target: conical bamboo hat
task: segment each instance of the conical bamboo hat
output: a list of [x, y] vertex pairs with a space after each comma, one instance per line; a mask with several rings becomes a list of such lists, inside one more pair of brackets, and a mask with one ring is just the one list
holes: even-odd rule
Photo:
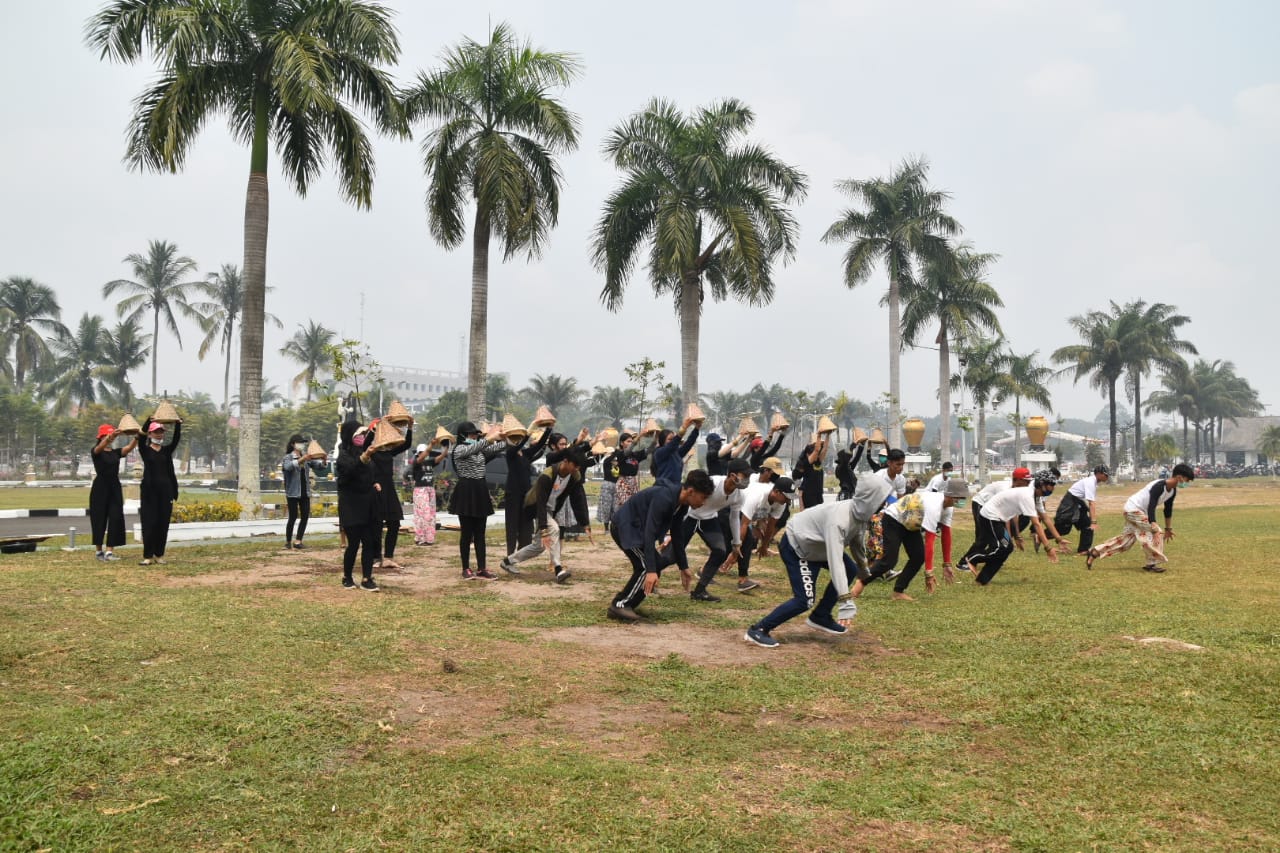
[[856, 427], [853, 430], [853, 442], [856, 443], [867, 441], [868, 437], [866, 432], [862, 428]]
[[753, 418], [749, 417], [744, 417], [740, 423], [738, 431], [740, 435], [758, 435], [760, 431]]
[[656, 433], [662, 429], [661, 424], [655, 419], [651, 417], [646, 422], [643, 428], [640, 432], [640, 436], [647, 436]]
[[393, 400], [389, 406], [384, 419], [397, 426], [411, 424], [415, 421], [412, 416], [404, 405], [398, 400]]
[[530, 441], [531, 443], [535, 444], [540, 441], [546, 429], [541, 428], [535, 428], [529, 433]]
[[504, 417], [501, 424], [503, 432], [507, 437], [522, 437], [526, 436], [530, 433], [517, 418], [512, 413], [507, 413]]
[[619, 443], [619, 431], [614, 428], [610, 427], [601, 431], [599, 435], [599, 441], [607, 448], [612, 449], [617, 447]]
[[696, 403], [690, 403], [686, 408], [686, 419], [695, 423], [696, 425], [701, 426], [706, 419], [706, 415]]
[[483, 438], [488, 441], [495, 441], [501, 439], [502, 427], [501, 423], [485, 422], [481, 428]]
[[441, 425], [438, 425], [435, 435], [435, 439], [437, 442], [445, 440], [453, 441], [456, 437]]
[[157, 407], [155, 412], [152, 417], [152, 421], [163, 423], [173, 423], [178, 421], [179, 417], [175, 407], [167, 400], [163, 400]]
[[819, 417], [817, 424], [817, 433], [822, 434], [833, 432], [838, 428], [829, 416], [824, 414]]
[[591, 451], [592, 455], [599, 456], [607, 455], [611, 449], [601, 441], [598, 441], [592, 446]]
[[372, 450], [377, 451], [400, 445], [404, 442], [404, 437], [396, 427], [386, 419], [378, 419], [375, 429]]
[[122, 417], [117, 428], [118, 433], [128, 435], [137, 435], [141, 434], [141, 426], [131, 413], [125, 413]]
[[327, 453], [321, 445], [313, 438], [309, 443], [307, 449], [307, 454], [312, 455], [319, 454], [327, 456]]
[[790, 428], [790, 423], [786, 417], [780, 412], [775, 412], [772, 416], [770, 423], [771, 429], [778, 430], [784, 430]]
[[887, 445], [887, 440], [884, 434], [880, 428], [876, 427], [872, 431], [868, 440], [871, 443], [875, 443]]
[[546, 427], [553, 426], [556, 422], [556, 418], [547, 405], [541, 405], [537, 410], [533, 419], [530, 425], [531, 428], [541, 426]]

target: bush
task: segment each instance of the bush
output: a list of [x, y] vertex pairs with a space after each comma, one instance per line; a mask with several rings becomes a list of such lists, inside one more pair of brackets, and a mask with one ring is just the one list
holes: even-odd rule
[[174, 503], [171, 521], [175, 523], [236, 521], [240, 519], [241, 507], [237, 501], [224, 500], [226, 501], [191, 503]]

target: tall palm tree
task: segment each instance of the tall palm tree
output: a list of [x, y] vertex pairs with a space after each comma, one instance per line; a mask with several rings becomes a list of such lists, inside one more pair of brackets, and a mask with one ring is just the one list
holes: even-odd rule
[[758, 425], [767, 430], [767, 426], [775, 412], [783, 411], [789, 408], [791, 403], [791, 394], [785, 387], [777, 383], [767, 387], [758, 382], [747, 394], [748, 400], [748, 405], [744, 407], [744, 411], [749, 409], [761, 413], [762, 421]]
[[1266, 457], [1274, 475], [1277, 464], [1280, 460], [1280, 425], [1272, 425], [1264, 428], [1260, 435], [1258, 444], [1256, 449], [1258, 454]]
[[117, 303], [117, 316], [131, 320], [140, 320], [145, 313], [151, 313], [153, 321], [152, 346], [152, 372], [151, 395], [157, 394], [158, 335], [162, 318], [181, 349], [182, 343], [174, 312], [175, 306], [189, 316], [188, 294], [197, 286], [196, 280], [185, 280], [196, 272], [196, 262], [189, 257], [178, 255], [177, 245], [161, 240], [152, 240], [146, 254], [132, 253], [123, 260], [130, 265], [137, 280], [116, 279], [102, 286], [103, 298], [109, 298], [120, 289], [127, 295]]
[[1191, 317], [1175, 313], [1176, 307], [1163, 303], [1147, 303], [1143, 299], [1125, 304], [1123, 310], [1133, 315], [1135, 325], [1132, 342], [1129, 349], [1126, 384], [1130, 387], [1134, 404], [1134, 458], [1139, 461], [1145, 458], [1142, 452], [1142, 400], [1141, 391], [1142, 377], [1156, 367], [1167, 369], [1182, 361], [1182, 354], [1196, 354], [1197, 350], [1192, 343], [1179, 339], [1177, 329], [1191, 322]]
[[1227, 420], [1235, 422], [1237, 418], [1258, 415], [1263, 409], [1257, 393], [1244, 378], [1236, 374], [1234, 365], [1231, 361], [1217, 360], [1211, 363], [1198, 359], [1192, 370], [1198, 391], [1197, 408], [1204, 422], [1203, 428], [1210, 455], [1210, 464], [1216, 464], [1216, 445], [1221, 436], [1223, 423]]
[[4, 354], [7, 355], [9, 346], [13, 347], [12, 373], [16, 390], [21, 391], [28, 373], [51, 355], [43, 331], [55, 337], [68, 332], [60, 321], [60, 307], [52, 288], [25, 277], [10, 277], [0, 284], [0, 333], [5, 343]]
[[701, 396], [701, 405], [708, 417], [709, 424], [716, 426], [723, 432], [730, 435], [735, 434], [741, 413], [754, 407], [748, 395], [730, 391], [717, 391]]
[[902, 307], [902, 341], [905, 346], [914, 347], [927, 328], [936, 323], [938, 329], [933, 342], [938, 345], [939, 359], [938, 389], [940, 422], [939, 444], [941, 450], [949, 449], [951, 438], [951, 404], [950, 400], [951, 358], [951, 340], [961, 343], [984, 334], [1002, 336], [1002, 331], [994, 308], [1003, 307], [1003, 300], [986, 279], [987, 270], [998, 256], [990, 253], [976, 253], [968, 244], [961, 244], [954, 250], [926, 260], [918, 277], [902, 282], [900, 288]]
[[291, 379], [291, 385], [296, 388], [299, 383], [305, 384], [307, 390], [305, 402], [311, 402], [313, 384], [317, 375], [321, 373], [330, 362], [332, 345], [337, 336], [336, 332], [310, 319], [307, 326], [299, 328], [289, 340], [280, 348], [279, 353], [302, 366], [302, 370]]
[[1005, 397], [1011, 396], [1015, 398], [1013, 459], [1018, 460], [1023, 423], [1021, 415], [1021, 403], [1024, 399], [1042, 407], [1047, 411], [1051, 408], [1051, 396], [1045, 384], [1054, 376], [1054, 370], [1037, 362], [1038, 350], [1021, 356], [1010, 351], [1006, 354], [1004, 366], [1006, 380], [999, 386]]
[[272, 143], [280, 156], [279, 165], [301, 196], [328, 160], [337, 170], [341, 194], [361, 208], [370, 207], [374, 167], [371, 143], [352, 106], [365, 111], [379, 130], [400, 135], [408, 133], [394, 86], [383, 67], [395, 64], [400, 50], [388, 10], [369, 0], [166, 0], [112, 0], [86, 24], [86, 41], [105, 58], [134, 64], [149, 50], [162, 68], [159, 78], [135, 100], [136, 111], [129, 128], [126, 161], [136, 169], [175, 172], [183, 168], [188, 153], [209, 117], [225, 114], [235, 137], [251, 149], [244, 219], [244, 306], [241, 320], [239, 498], [244, 518], [257, 516], [260, 506], [258, 477], [269, 199], [267, 173]]
[[118, 396], [121, 404], [126, 411], [133, 411], [134, 394], [128, 377], [129, 372], [144, 366], [150, 353], [149, 348], [150, 336], [142, 333], [135, 320], [130, 319], [120, 322], [107, 333], [102, 348], [103, 353], [102, 382], [106, 390]]
[[488, 256], [490, 238], [497, 236], [508, 259], [523, 251], [537, 257], [558, 220], [561, 175], [554, 156], [577, 149], [579, 119], [551, 95], [552, 90], [566, 86], [578, 75], [580, 66], [573, 54], [543, 51], [521, 42], [505, 23], [492, 28], [487, 44], [465, 39], [445, 55], [442, 69], [420, 75], [404, 94], [404, 109], [410, 122], [425, 118], [434, 126], [423, 142], [424, 167], [428, 181], [427, 210], [430, 231], [437, 242], [450, 249], [460, 246], [466, 235], [464, 211], [474, 203], [471, 313], [468, 370], [468, 416], [477, 420], [484, 414], [487, 355]]
[[669, 294], [674, 298], [681, 331], [681, 386], [685, 399], [697, 400], [701, 312], [708, 294], [719, 302], [730, 296], [753, 305], [769, 304], [774, 294], [773, 265], [780, 258], [785, 262], [794, 257], [798, 227], [788, 205], [802, 200], [808, 187], [805, 176], [761, 147], [742, 140], [754, 123], [754, 113], [742, 103], [728, 98], [685, 117], [669, 102], [656, 100], [608, 133], [603, 151], [624, 174], [623, 183], [606, 201], [592, 241], [593, 261], [606, 277], [600, 298], [611, 312], [621, 309], [625, 288], [643, 246], [649, 244], [648, 275], [655, 294]]
[[1182, 455], [1184, 460], [1199, 459], [1199, 429], [1196, 434], [1196, 454], [1193, 458], [1188, 436], [1188, 421], [1199, 423], [1198, 399], [1199, 395], [1198, 381], [1191, 368], [1184, 360], [1178, 359], [1165, 367], [1160, 378], [1161, 388], [1150, 395], [1144, 405], [1146, 413], [1157, 412], [1180, 415], [1182, 422]]
[[589, 402], [590, 410], [593, 415], [608, 418], [613, 428], [622, 430], [624, 420], [635, 415], [637, 411], [638, 395], [634, 389], [611, 386], [596, 386]]
[[845, 180], [837, 183], [837, 188], [860, 203], [860, 207], [845, 210], [823, 235], [823, 242], [849, 242], [844, 261], [844, 279], [847, 287], [853, 288], [867, 281], [877, 263], [883, 263], [888, 275], [889, 287], [885, 299], [889, 309], [889, 381], [891, 437], [895, 446], [901, 446], [900, 383], [900, 354], [902, 347], [900, 304], [902, 289], [916, 284], [916, 265], [927, 260], [943, 261], [950, 250], [947, 238], [961, 232], [960, 224], [943, 210], [949, 194], [929, 188], [927, 177], [928, 165], [923, 158], [905, 160], [888, 179]]
[[498, 373], [491, 373], [487, 377], [485, 385], [485, 414], [492, 420], [499, 420], [508, 409], [511, 401], [515, 395], [506, 374]]
[[84, 313], [75, 332], [61, 331], [51, 344], [54, 361], [55, 378], [51, 381], [56, 411], [66, 415], [73, 405], [81, 407], [98, 400], [97, 392], [103, 385], [104, 353], [107, 335], [101, 316]]
[[1094, 311], [1071, 317], [1067, 323], [1081, 336], [1082, 343], [1059, 348], [1050, 356], [1054, 362], [1065, 365], [1059, 373], [1072, 373], [1073, 384], [1088, 376], [1091, 386], [1105, 392], [1109, 406], [1110, 467], [1115, 472], [1118, 463], [1116, 386], [1130, 362], [1135, 320], [1134, 315], [1125, 313], [1112, 301], [1112, 312]]
[[[223, 412], [230, 412], [230, 372], [235, 340], [234, 334], [236, 321], [242, 313], [244, 304], [244, 283], [238, 267], [233, 264], [224, 264], [219, 272], [208, 274], [205, 281], [195, 283], [192, 288], [207, 297], [209, 301], [191, 302], [188, 306], [190, 313], [197, 321], [205, 334], [198, 351], [198, 359], [203, 360], [216, 342], [220, 351], [225, 354]], [[275, 324], [278, 329], [284, 325], [277, 317], [269, 313], [264, 313], [264, 319]], [[274, 288], [266, 287], [268, 292]]]
[[555, 374], [544, 376], [536, 374], [530, 379], [530, 385], [524, 390], [540, 404], [546, 404], [554, 413], [568, 405], [574, 405], [581, 399], [582, 393], [578, 387], [576, 379]]
[[952, 387], [964, 386], [970, 393], [978, 412], [977, 438], [979, 481], [986, 482], [989, 461], [986, 452], [986, 407], [991, 404], [1000, 404], [1007, 389], [1008, 352], [1003, 338], [973, 340], [967, 346], [960, 359], [960, 372], [951, 378]]

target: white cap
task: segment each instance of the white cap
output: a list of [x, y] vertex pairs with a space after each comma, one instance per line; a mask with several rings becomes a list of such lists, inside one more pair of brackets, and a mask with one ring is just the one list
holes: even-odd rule
[[424, 443], [417, 446], [417, 452], [420, 453], [425, 452], [428, 448], [427, 444]]

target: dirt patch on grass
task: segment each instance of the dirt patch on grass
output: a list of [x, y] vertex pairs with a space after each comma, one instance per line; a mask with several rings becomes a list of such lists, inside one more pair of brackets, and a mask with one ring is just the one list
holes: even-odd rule
[[961, 851], [987, 853], [999, 853], [1015, 849], [1007, 840], [987, 838], [975, 833], [972, 828], [960, 824], [929, 821], [925, 822], [872, 820], [857, 824], [847, 824], [843, 831], [847, 838], [856, 842], [857, 848], [884, 851]]

